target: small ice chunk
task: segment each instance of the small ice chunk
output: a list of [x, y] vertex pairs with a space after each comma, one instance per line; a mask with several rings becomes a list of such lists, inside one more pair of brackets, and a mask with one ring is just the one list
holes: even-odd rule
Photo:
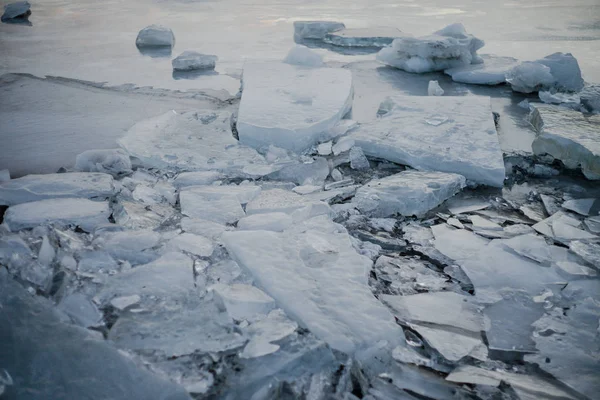
[[457, 196], [447, 201], [446, 205], [448, 209], [453, 215], [457, 215], [465, 213], [468, 213], [488, 208], [492, 205], [489, 202], [482, 199], [476, 198], [469, 198], [461, 197]]
[[370, 169], [370, 164], [363, 151], [360, 147], [354, 146], [349, 150], [350, 167], [355, 170], [366, 170]]
[[393, 27], [377, 26], [379, 27], [361, 28], [345, 28], [326, 34], [324, 38], [324, 42], [337, 46], [348, 47], [383, 47], [391, 44], [395, 39], [405, 35], [398, 29]]
[[132, 165], [129, 157], [122, 149], [109, 149], [105, 150], [88, 150], [76, 156], [75, 170], [82, 172], [97, 172], [110, 174], [116, 177], [120, 175], [127, 174], [132, 172]]
[[110, 304], [115, 308], [120, 311], [122, 311], [126, 309], [139, 303], [141, 299], [139, 295], [133, 295], [129, 296], [125, 296], [117, 297], [111, 300]]
[[450, 225], [459, 229], [464, 229], [464, 225], [457, 219], [453, 217], [450, 217], [446, 222]]
[[180, 192], [181, 213], [192, 218], [198, 218], [223, 224], [234, 223], [245, 215], [239, 197], [234, 194], [229, 194], [222, 192], [217, 194], [205, 192], [207, 187], [188, 187]]
[[322, 143], [317, 146], [317, 151], [319, 155], [323, 156], [330, 155], [332, 152], [332, 143], [331, 141], [327, 141], [329, 142]]
[[31, 9], [30, 11], [31, 6], [28, 1], [19, 1], [12, 3], [6, 4], [4, 7], [4, 12], [1, 18], [1, 22], [6, 22], [15, 19], [24, 19], [28, 18], [31, 14]]
[[39, 225], [50, 224], [54, 224], [62, 226], [78, 226], [85, 231], [90, 232], [99, 225], [106, 224], [111, 213], [107, 202], [97, 202], [85, 199], [75, 198], [63, 198], [59, 199], [50, 199], [20, 204], [9, 207], [4, 216], [4, 221], [11, 231], [18, 231], [24, 229], [33, 228]]
[[445, 70], [481, 62], [477, 54], [477, 50], [484, 46], [484, 42], [467, 33], [462, 24], [453, 24], [431, 35], [417, 38], [409, 37], [402, 37], [394, 40], [390, 46], [382, 49], [377, 55], [378, 60], [390, 66], [414, 73], [421, 73]]
[[139, 31], [136, 41], [136, 47], [173, 47], [175, 43], [175, 37], [172, 30], [166, 27], [159, 25], [151, 25]]
[[473, 229], [475, 232], [489, 230], [494, 231], [502, 231], [503, 229], [501, 226], [487, 219], [481, 217], [477, 215], [471, 215], [467, 218], [469, 218], [472, 224]]
[[322, 186], [308, 185], [303, 185], [301, 186], [297, 186], [292, 189], [293, 192], [302, 195], [304, 195], [320, 191], [324, 188]]
[[102, 315], [95, 305], [85, 296], [79, 293], [74, 293], [67, 296], [60, 301], [57, 307], [58, 309], [68, 315], [74, 323], [85, 328], [99, 326], [102, 320]]
[[318, 157], [308, 162], [293, 162], [267, 176], [269, 179], [292, 182], [302, 185], [322, 185], [329, 174], [329, 164], [326, 158]]
[[600, 85], [588, 85], [579, 93], [582, 106], [589, 112], [600, 113]]
[[406, 171], [388, 177], [372, 181], [358, 189], [353, 201], [361, 212], [378, 217], [387, 217], [397, 213], [406, 216], [414, 215], [421, 216], [457, 193], [465, 186], [465, 179], [461, 175], [438, 172]]
[[530, 121], [538, 133], [532, 145], [532, 149], [536, 155], [548, 154], [561, 161], [568, 169], [581, 169], [586, 178], [593, 180], [600, 180], [600, 141], [597, 134], [600, 129], [600, 115], [585, 115], [580, 112], [556, 106], [541, 105], [535, 107], [530, 117]]
[[344, 178], [341, 172], [336, 168], [331, 172], [331, 176], [334, 181], [338, 182], [342, 180]]
[[530, 110], [531, 108], [531, 106], [527, 98], [519, 103], [518, 102], [518, 106], [526, 110]]
[[575, 92], [579, 91], [584, 87], [584, 83], [579, 65], [576, 59], [569, 53], [556, 53], [532, 62], [524, 62], [510, 70], [507, 74], [507, 81], [515, 92], [530, 93], [542, 90], [548, 90], [552, 89], [562, 91]]
[[428, 86], [428, 95], [431, 96], [442, 96], [444, 93], [444, 91], [439, 84], [437, 80], [430, 80]]
[[370, 260], [356, 253], [344, 228], [330, 221], [328, 216], [319, 216], [307, 220], [282, 233], [262, 231], [241, 231], [224, 233], [223, 238], [228, 251], [237, 262], [252, 274], [258, 286], [265, 290], [289, 315], [326, 342], [333, 348], [350, 354], [365, 345], [371, 345], [380, 340], [387, 340], [390, 350], [400, 344], [403, 338], [402, 330], [395, 323], [390, 313], [372, 294], [368, 286], [366, 273], [371, 265]]
[[351, 72], [347, 70], [338, 68], [314, 68], [308, 69], [287, 64], [286, 63], [247, 63], [244, 69], [242, 96], [238, 115], [237, 126], [240, 143], [259, 149], [272, 145], [299, 153], [308, 149], [317, 143], [330, 139], [332, 135], [331, 131], [341, 119], [351, 109], [353, 93]]
[[328, 21], [294, 21], [294, 37], [297, 39], [323, 39], [328, 33], [338, 31], [345, 28], [344, 24], [340, 22]]
[[38, 261], [43, 264], [47, 266], [51, 264], [54, 259], [56, 255], [56, 251], [50, 243], [48, 236], [44, 235], [42, 239], [42, 244], [39, 251], [38, 256]]
[[332, 149], [334, 155], [338, 155], [345, 152], [350, 150], [355, 144], [355, 140], [350, 137], [340, 137], [342, 138], [338, 139]]
[[8, 169], [2, 169], [4, 170], [0, 170], [0, 184], [6, 182], [10, 181], [11, 177], [10, 178], [10, 173]]
[[182, 233], [169, 241], [166, 245], [166, 249], [173, 251], [181, 251], [202, 257], [208, 257], [213, 253], [214, 247], [214, 243], [205, 237], [190, 233]]
[[185, 51], [172, 60], [172, 64], [173, 70], [178, 71], [207, 70], [213, 70], [218, 59], [218, 57], [214, 55], [208, 55], [193, 51]]
[[563, 203], [561, 207], [568, 210], [573, 211], [583, 216], [598, 215], [600, 211], [600, 199], [594, 198], [586, 198], [582, 199], [577, 199], [569, 200]]
[[77, 172], [75, 173], [47, 174], [43, 175], [30, 175], [0, 183], [0, 205], [13, 205], [47, 199], [56, 198], [83, 198], [103, 200], [113, 195], [114, 191], [113, 179], [111, 175], [100, 173], [89, 173]]
[[600, 234], [600, 216], [596, 217], [594, 217], [586, 218], [584, 222], [585, 225], [589, 231], [596, 234]]
[[321, 55], [317, 53], [305, 46], [299, 45], [295, 45], [288, 53], [284, 59], [283, 62], [288, 64], [309, 67], [319, 67], [323, 66], [323, 59]]
[[[453, 81], [462, 83], [484, 85], [497, 85], [505, 83], [507, 73], [518, 64], [518, 60], [510, 57], [502, 57], [487, 55], [482, 55], [482, 63], [468, 65], [454, 68], [446, 69], [444, 73], [451, 76]], [[528, 109], [528, 105], [524, 108]]]
[[198, 171], [194, 172], [184, 172], [179, 174], [172, 183], [178, 188], [190, 186], [209, 185], [223, 178], [223, 174], [217, 171]]
[[275, 309], [275, 301], [269, 296], [259, 289], [253, 286], [242, 284], [234, 284], [230, 285], [218, 284], [211, 288], [217, 300], [217, 304], [221, 305], [233, 319], [238, 321], [245, 320], [249, 321], [261, 315], [267, 315], [271, 310]]
[[237, 225], [239, 230], [265, 230], [269, 231], [282, 232], [292, 225], [294, 219], [288, 214], [280, 212], [274, 212], [272, 213], [265, 213], [250, 215], [239, 220]]
[[376, 120], [361, 125], [349, 134], [363, 150], [367, 156], [381, 158], [418, 169], [457, 173], [476, 183], [498, 187], [502, 187], [505, 175], [503, 156], [491, 111], [490, 99], [486, 97], [474, 96], [452, 97], [448, 96], [394, 96], [386, 99], [379, 108], [387, 112]]

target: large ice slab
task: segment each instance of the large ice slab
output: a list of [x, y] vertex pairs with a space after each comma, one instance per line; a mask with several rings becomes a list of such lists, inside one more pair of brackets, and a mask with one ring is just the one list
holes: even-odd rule
[[458, 67], [446, 69], [444, 73], [451, 76], [453, 81], [462, 83], [484, 85], [496, 85], [506, 83], [506, 74], [518, 64], [518, 60], [511, 57], [502, 57], [486, 55], [482, 55], [481, 58], [483, 61], [482, 63], [466, 65]]
[[561, 161], [568, 168], [573, 169], [580, 168], [587, 179], [600, 180], [600, 130], [600, 115], [586, 115], [576, 111], [555, 106], [539, 105], [534, 108], [530, 117], [530, 121], [538, 133], [532, 145], [534, 153], [539, 155], [548, 154]]
[[351, 47], [383, 47], [389, 45], [397, 38], [405, 35], [398, 28], [380, 26], [379, 27], [361, 28], [345, 28], [325, 35], [324, 42], [338, 46]]
[[114, 191], [113, 180], [111, 175], [100, 173], [62, 173], [60, 174], [30, 175], [0, 183], [0, 205], [11, 205], [53, 198], [74, 198], [105, 199], [113, 195]]
[[240, 143], [257, 148], [267, 148], [271, 145], [297, 152], [302, 152], [317, 143], [332, 138], [331, 130], [351, 108], [353, 95], [351, 71], [335, 68], [304, 68], [282, 63], [247, 63], [243, 73], [243, 89], [237, 123]]
[[503, 185], [505, 171], [502, 153], [493, 119], [489, 98], [476, 96], [453, 97], [411, 96], [392, 96], [381, 104], [380, 111], [383, 115], [375, 121], [364, 124], [351, 132], [351, 136], [367, 155], [410, 166], [420, 170], [431, 170], [461, 174], [471, 181], [482, 184], [498, 187]]
[[377, 55], [377, 59], [386, 64], [409, 72], [418, 73], [437, 71], [464, 66], [481, 61], [477, 55], [477, 50], [484, 46], [484, 42], [467, 33], [462, 24], [452, 24], [431, 35], [417, 38], [411, 37], [402, 37], [394, 40], [390, 46], [382, 49]]
[[253, 149], [240, 145], [231, 133], [231, 113], [224, 111], [217, 112], [208, 110], [202, 111], [178, 113], [171, 111], [156, 117], [141, 121], [128, 130], [124, 137], [118, 140], [119, 145], [125, 149], [131, 155], [141, 160], [144, 165], [156, 168], [195, 171], [206, 171], [211, 170], [225, 172], [233, 175], [240, 174], [243, 168], [251, 164], [265, 165], [264, 158]]
[[294, 37], [297, 39], [323, 39], [328, 33], [337, 31], [345, 28], [344, 24], [340, 22], [330, 21], [294, 21]]
[[172, 30], [166, 27], [159, 25], [151, 25], [139, 31], [136, 41], [136, 47], [173, 47], [175, 43], [175, 37]]
[[524, 62], [516, 66], [507, 73], [507, 81], [515, 92], [530, 93], [542, 90], [579, 91], [585, 86], [577, 60], [569, 53], [555, 53], [541, 59], [530, 62]]
[[82, 229], [89, 232], [99, 225], [106, 224], [111, 213], [107, 202], [98, 202], [85, 199], [73, 198], [64, 198], [62, 199], [48, 199], [11, 206], [6, 212], [4, 216], [4, 221], [12, 231], [30, 228], [45, 224], [52, 224], [74, 226], [78, 226]]
[[307, 220], [282, 233], [262, 231], [249, 231], [227, 232], [223, 234], [223, 240], [232, 257], [252, 274], [258, 286], [262, 288], [292, 317], [334, 348], [351, 354], [360, 347], [372, 345], [380, 340], [387, 340], [392, 348], [403, 340], [402, 330], [397, 326], [388, 310], [374, 298], [367, 284], [367, 272], [371, 264], [370, 260], [357, 254], [345, 229], [329, 220], [326, 215]]
[[439, 205], [444, 201], [459, 192], [465, 185], [465, 179], [462, 175], [439, 172], [405, 171], [398, 174], [392, 175], [385, 178], [373, 180], [357, 190], [353, 202], [362, 213], [378, 217], [387, 217], [396, 214], [407, 216], [415, 215], [420, 216]]

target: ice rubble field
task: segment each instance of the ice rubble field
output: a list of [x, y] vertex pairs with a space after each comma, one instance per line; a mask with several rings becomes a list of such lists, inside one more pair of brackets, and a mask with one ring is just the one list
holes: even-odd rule
[[[347, 69], [327, 66], [321, 55], [297, 44], [282, 61], [245, 64], [238, 110], [221, 103], [220, 107], [167, 113], [138, 121], [119, 141], [120, 149], [87, 150], [60, 173], [11, 178], [8, 170], [0, 171], [0, 395], [4, 399], [201, 399], [588, 399], [600, 398], [600, 277], [600, 131], [598, 87], [584, 84], [575, 58], [561, 52], [533, 62], [476, 54], [485, 44], [457, 23], [422, 38], [389, 28], [355, 29], [333, 21], [295, 21], [294, 36], [335, 46], [383, 47], [376, 57], [383, 63], [413, 73], [443, 71], [458, 82], [483, 85], [508, 84], [515, 92], [537, 92], [544, 105], [526, 103], [536, 135], [532, 154], [522, 157], [503, 155], [497, 132], [499, 121], [485, 96], [447, 96], [436, 80], [429, 83], [427, 96], [388, 96], [371, 121], [359, 124], [350, 119], [354, 93], [353, 74]], [[175, 36], [168, 27], [151, 26], [139, 32], [137, 46], [174, 46]], [[172, 63], [175, 69], [215, 68], [216, 56], [185, 52]]]

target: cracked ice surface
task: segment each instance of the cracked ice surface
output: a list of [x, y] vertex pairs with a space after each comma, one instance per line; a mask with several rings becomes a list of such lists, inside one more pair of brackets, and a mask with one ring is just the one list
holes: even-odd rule
[[504, 162], [492, 116], [489, 98], [476, 96], [452, 97], [438, 97], [392, 96], [381, 104], [380, 111], [383, 115], [375, 121], [363, 124], [351, 132], [351, 136], [367, 155], [410, 166], [420, 170], [431, 170], [461, 174], [471, 181], [482, 184], [498, 187], [502, 187], [505, 176]]
[[62, 174], [28, 175], [21, 178], [9, 180], [0, 184], [0, 205], [13, 205], [47, 199], [60, 198], [83, 198], [103, 200], [113, 195], [114, 191], [113, 179], [110, 175], [102, 173], [62, 173]]
[[461, 175], [438, 172], [406, 171], [381, 179], [372, 181], [357, 190], [353, 201], [361, 212], [378, 217], [386, 217], [396, 214], [408, 216], [415, 215], [420, 216], [439, 205], [447, 199], [460, 191], [465, 185], [465, 178]]
[[203, 111], [178, 113], [171, 111], [159, 116], [138, 122], [133, 127], [129, 129], [124, 137], [118, 140], [119, 145], [125, 149], [129, 154], [140, 159], [143, 164], [149, 167], [191, 171], [219, 171], [232, 176], [243, 175], [242, 170], [246, 167], [254, 164], [262, 166], [266, 164], [264, 158], [252, 149], [241, 145], [233, 136], [231, 130], [231, 113], [224, 111]]
[[371, 265], [370, 260], [355, 253], [345, 228], [330, 221], [327, 216], [318, 216], [295, 226], [282, 233], [255, 231], [225, 232], [223, 237], [226, 247], [239, 264], [252, 273], [258, 285], [271, 295], [288, 314], [336, 349], [349, 353], [386, 339], [392, 347], [403, 339], [402, 330], [396, 325], [390, 313], [377, 301], [368, 288], [366, 274]]
[[260, 149], [272, 145], [299, 153], [322, 141], [331, 140], [333, 128], [351, 108], [353, 95], [352, 78], [350, 71], [337, 68], [305, 68], [282, 63], [249, 63], [244, 66], [242, 95], [237, 121], [240, 143]]

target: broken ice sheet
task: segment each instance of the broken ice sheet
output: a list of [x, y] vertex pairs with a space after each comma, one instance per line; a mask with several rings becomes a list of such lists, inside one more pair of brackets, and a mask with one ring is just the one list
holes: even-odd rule
[[118, 140], [119, 145], [123, 147], [129, 154], [141, 160], [144, 165], [153, 168], [181, 169], [189, 171], [203, 171], [212, 170], [227, 173], [230, 177], [243, 176], [242, 169], [252, 164], [265, 165], [266, 161], [255, 150], [239, 144], [231, 132], [231, 113], [224, 111], [219, 112], [203, 110], [205, 111], [178, 113], [171, 111], [156, 117], [141, 121], [128, 130], [124, 137]]
[[600, 244], [594, 243], [589, 243], [582, 241], [572, 241], [569, 245], [569, 249], [591, 265], [592, 266], [597, 269], [600, 269]]
[[448, 200], [445, 205], [452, 214], [455, 215], [476, 211], [488, 208], [491, 206], [490, 202], [483, 199], [470, 197], [461, 196], [459, 195]]
[[566, 209], [577, 213], [584, 216], [597, 215], [600, 213], [600, 199], [592, 198], [587, 198], [583, 199], [579, 199], [569, 200], [563, 203], [561, 207]]

